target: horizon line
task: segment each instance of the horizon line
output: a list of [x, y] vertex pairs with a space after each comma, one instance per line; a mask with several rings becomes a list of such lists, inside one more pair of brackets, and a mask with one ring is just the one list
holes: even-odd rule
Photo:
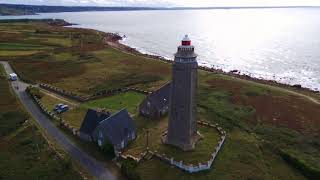
[[299, 5], [289, 5], [269, 6], [199, 6], [201, 7], [193, 6], [110, 6], [88, 5], [47, 5], [27, 4], [16, 4], [4, 3], [0, 3], [0, 5], [4, 5], [31, 6], [35, 6], [54, 7], [77, 7], [84, 8], [82, 7], [95, 8], [139, 8], [158, 9], [242, 9], [240, 8], [245, 9], [253, 8], [251, 9], [258, 8], [320, 8], [320, 5], [309, 5], [305, 6]]

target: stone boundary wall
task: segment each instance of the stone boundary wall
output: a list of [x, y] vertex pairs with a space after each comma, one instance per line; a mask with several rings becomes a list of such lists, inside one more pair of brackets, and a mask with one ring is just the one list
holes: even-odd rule
[[44, 89], [66, 97], [80, 102], [84, 102], [87, 101], [88, 97], [84, 97], [71, 92], [66, 91], [62, 89], [55, 87], [54, 86], [42, 83], [38, 85], [40, 86], [39, 87]]
[[101, 91], [90, 96], [87, 101], [91, 100], [100, 99], [98, 98], [113, 96], [118, 94], [127, 92], [132, 91], [138, 93], [145, 94], [147, 95], [151, 93], [152, 92], [141, 90], [142, 89], [132, 88], [121, 88], [117, 89], [107, 90]]
[[26, 91], [27, 93], [32, 99], [44, 114], [50, 118], [51, 119], [60, 122], [60, 125], [70, 132], [74, 135], [78, 137], [80, 136], [79, 130], [71, 126], [61, 118], [57, 116], [57, 115], [46, 108], [38, 98], [31, 94], [27, 91]]
[[191, 173], [202, 172], [200, 171], [210, 170], [212, 167], [213, 163], [215, 160], [225, 141], [226, 137], [226, 131], [225, 131], [217, 124], [211, 124], [207, 122], [203, 121], [198, 121], [198, 124], [212, 128], [216, 128], [220, 135], [220, 139], [217, 145], [213, 151], [209, 160], [204, 162], [200, 162], [196, 164], [187, 164], [182, 161], [176, 161], [174, 157], [170, 157], [165, 154], [161, 154], [156, 151], [152, 151], [148, 150], [142, 153], [141, 153], [139, 157], [135, 157], [131, 155], [120, 155], [121, 158], [126, 159], [130, 158], [138, 163], [148, 154], [153, 155], [151, 156], [157, 158], [160, 160], [166, 163], [176, 167], [187, 172]]
[[40, 83], [42, 84], [39, 84], [40, 87], [47, 90], [58, 94], [65, 97], [81, 102], [86, 102], [91, 100], [95, 100], [104, 97], [108, 97], [113, 96], [118, 94], [127, 92], [129, 91], [133, 91], [139, 93], [149, 95], [151, 92], [135, 88], [123, 88], [108, 90], [101, 91], [90, 96], [82, 96], [75, 93], [69, 92], [59, 88], [53, 86], [48, 84]]

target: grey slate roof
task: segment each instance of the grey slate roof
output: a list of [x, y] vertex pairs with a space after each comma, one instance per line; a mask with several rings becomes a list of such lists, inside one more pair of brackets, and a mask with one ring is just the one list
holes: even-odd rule
[[107, 135], [110, 142], [115, 145], [120, 143], [124, 140], [126, 140], [129, 134], [128, 133], [136, 132], [136, 128], [133, 120], [126, 109], [124, 109], [104, 120], [98, 125], [97, 130], [102, 131]]
[[91, 135], [95, 129], [99, 124], [102, 121], [110, 117], [110, 113], [98, 112], [97, 111], [92, 109], [88, 109], [88, 110], [85, 117], [80, 129], [80, 132], [85, 133], [89, 135]]
[[160, 109], [164, 108], [164, 107], [169, 105], [170, 93], [171, 87], [171, 83], [168, 83], [162, 87], [148, 96], [148, 100], [158, 109], [160, 110]]

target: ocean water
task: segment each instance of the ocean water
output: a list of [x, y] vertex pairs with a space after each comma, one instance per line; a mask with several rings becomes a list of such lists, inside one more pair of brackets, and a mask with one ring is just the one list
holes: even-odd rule
[[41, 14], [37, 16], [24, 16], [16, 17], [14, 16], [0, 17], [0, 19], [17, 18], [57, 18], [64, 19], [69, 22], [79, 24], [75, 27], [91, 28], [107, 32], [117, 33], [128, 36], [122, 43], [137, 48], [140, 52], [163, 56], [168, 59], [172, 59], [178, 45], [185, 34], [189, 34], [199, 56], [198, 60], [199, 64], [210, 67], [220, 68], [226, 71], [239, 70], [242, 74], [246, 74], [254, 77], [273, 80], [283, 83], [292, 84], [300, 84], [305, 87], [320, 91], [320, 8], [308, 8], [284, 9], [227, 9], [205, 10], [165, 11], [130, 11], [58, 13], [51, 13]]

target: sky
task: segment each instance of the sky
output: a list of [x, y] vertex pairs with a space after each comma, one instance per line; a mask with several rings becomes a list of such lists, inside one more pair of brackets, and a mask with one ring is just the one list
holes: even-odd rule
[[0, 0], [0, 3], [15, 4], [22, 4], [45, 5], [55, 5], [76, 6], [140, 6], [163, 7], [204, 7], [227, 6], [320, 6], [320, 0]]

